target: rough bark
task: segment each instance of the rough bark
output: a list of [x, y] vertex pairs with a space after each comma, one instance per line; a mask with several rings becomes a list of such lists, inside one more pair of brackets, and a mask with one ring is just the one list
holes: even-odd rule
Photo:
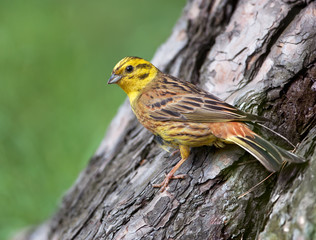
[[[310, 161], [304, 165], [289, 165], [242, 198], [237, 198], [269, 174], [259, 163], [237, 146], [231, 145], [221, 149], [206, 147], [193, 149], [191, 156], [178, 172], [187, 174], [185, 180], [173, 180], [166, 192], [161, 193], [152, 187], [152, 183], [158, 183], [179, 159], [178, 155], [173, 156], [158, 147], [151, 134], [140, 125], [132, 114], [128, 101], [121, 106], [97, 152], [63, 199], [60, 207], [54, 217], [41, 225], [20, 235], [17, 239], [221, 239], [316, 239], [316, 155], [315, 147], [316, 143], [316, 3], [312, 1], [278, 0], [238, 0], [189, 0], [168, 41], [160, 47], [152, 61], [161, 70], [191, 81], [245, 111], [267, 117], [272, 120], [266, 125], [284, 135], [297, 145], [296, 153]], [[260, 131], [269, 139], [285, 147], [284, 143], [270, 134]]]

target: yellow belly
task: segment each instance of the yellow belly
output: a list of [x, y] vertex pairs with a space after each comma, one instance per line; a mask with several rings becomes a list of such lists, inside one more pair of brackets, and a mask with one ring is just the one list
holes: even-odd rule
[[156, 121], [152, 119], [147, 117], [147, 115], [135, 112], [138, 119], [141, 124], [153, 133], [161, 138], [168, 143], [164, 144], [177, 148], [181, 145], [192, 147], [209, 146], [214, 145], [217, 147], [224, 147], [226, 143], [233, 143], [229, 140], [229, 136], [234, 135], [239, 135], [243, 136], [245, 134], [251, 135], [251, 130], [244, 123], [234, 122], [202, 123], [185, 122], [167, 121]]
[[157, 134], [166, 141], [170, 143], [170, 145], [176, 146], [181, 145], [192, 147], [209, 146], [214, 145], [218, 147], [223, 147], [224, 143], [223, 139], [219, 139], [213, 135], [211, 130], [208, 126], [208, 123], [202, 124], [204, 123], [195, 123], [173, 122], [172, 124], [168, 123], [163, 123], [160, 125], [155, 127], [155, 134]]

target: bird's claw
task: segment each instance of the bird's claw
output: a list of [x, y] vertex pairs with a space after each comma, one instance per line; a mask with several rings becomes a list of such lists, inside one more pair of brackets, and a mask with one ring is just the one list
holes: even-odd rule
[[161, 188], [160, 191], [161, 192], [163, 192], [167, 187], [171, 179], [184, 179], [186, 176], [186, 174], [182, 174], [176, 175], [177, 176], [167, 174], [166, 176], [165, 174], [165, 179], [159, 184], [153, 184], [153, 187], [157, 188]]

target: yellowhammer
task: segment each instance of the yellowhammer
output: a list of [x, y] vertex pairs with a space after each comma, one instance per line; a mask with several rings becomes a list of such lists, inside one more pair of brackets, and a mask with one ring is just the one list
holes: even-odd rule
[[225, 143], [235, 143], [247, 151], [263, 164], [266, 169], [272, 172], [278, 171], [284, 161], [297, 162], [303, 162], [303, 159], [267, 141], [252, 131], [244, 122], [253, 122], [263, 120], [260, 117], [245, 113], [219, 99], [213, 95], [203, 90], [188, 82], [176, 78], [170, 75], [163, 73], [149, 62], [141, 58], [135, 57], [126, 57], [116, 64], [107, 84], [117, 84], [125, 91], [129, 98], [132, 109], [141, 124], [162, 140], [165, 145], [171, 146], [180, 150], [181, 159], [167, 175], [161, 184], [154, 185], [154, 187], [161, 187], [161, 191], [165, 190], [171, 178], [180, 178], [173, 175], [189, 156], [191, 147], [208, 146], [214, 145], [217, 147], [223, 147]]

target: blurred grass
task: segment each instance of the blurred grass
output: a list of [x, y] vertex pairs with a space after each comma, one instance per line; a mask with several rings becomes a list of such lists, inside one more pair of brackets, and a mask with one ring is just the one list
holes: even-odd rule
[[167, 39], [185, 4], [185, 0], [170, 1], [141, 0], [137, 1], [123, 0], [119, 1], [47, 0], [14, 1], [1, 0], [0, 17], [0, 183], [0, 239], [5, 239], [17, 230], [25, 226], [40, 223], [53, 214], [64, 192], [70, 187], [95, 151], [103, 137], [108, 124], [125, 98], [124, 92], [115, 86], [109, 87], [105, 85], [116, 62], [125, 56], [131, 55], [151, 59], [157, 47]]

